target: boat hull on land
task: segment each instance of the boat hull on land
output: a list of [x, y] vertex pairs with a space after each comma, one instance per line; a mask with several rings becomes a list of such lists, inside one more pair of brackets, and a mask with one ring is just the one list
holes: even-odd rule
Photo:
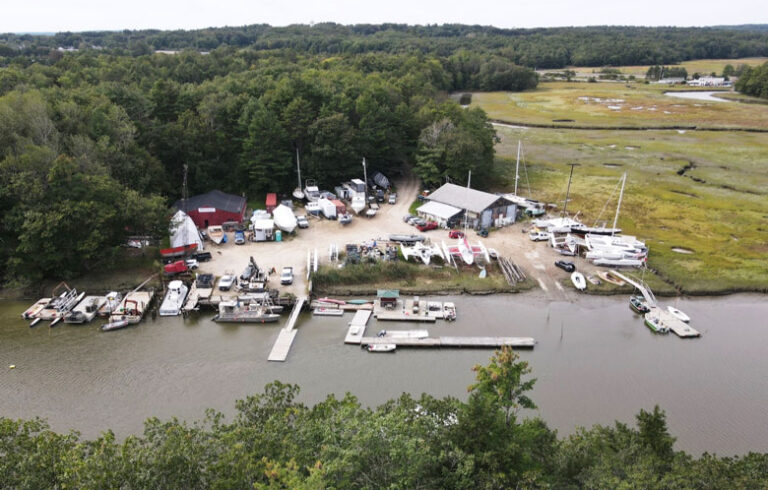
[[576, 288], [581, 291], [585, 290], [587, 286], [586, 287], [586, 282], [585, 278], [582, 273], [578, 272], [573, 272], [570, 277], [572, 282]]

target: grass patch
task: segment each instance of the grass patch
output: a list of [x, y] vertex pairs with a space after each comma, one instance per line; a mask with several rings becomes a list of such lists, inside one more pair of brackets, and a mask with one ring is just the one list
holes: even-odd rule
[[[768, 61], [768, 58], [762, 57], [754, 57], [752, 58], [728, 59], [715, 59], [693, 60], [683, 62], [677, 65], [663, 65], [666, 66], [677, 66], [684, 67], [687, 71], [689, 76], [698, 73], [704, 75], [708, 75], [714, 72], [719, 76], [722, 72], [725, 66], [731, 64], [734, 68], [744, 64], [751, 66], [758, 66]], [[644, 78], [646, 73], [651, 65], [636, 65], [634, 66], [624, 66], [616, 67], [622, 74], [629, 75], [633, 75]], [[571, 67], [570, 69], [578, 73], [592, 73], [597, 74], [603, 69], [598, 67]], [[546, 70], [555, 72], [560, 70]]]
[[478, 277], [479, 271], [475, 268], [457, 271], [449, 267], [428, 267], [422, 265], [398, 261], [354, 264], [341, 268], [325, 266], [320, 268], [313, 278], [313, 287], [317, 292], [325, 294], [352, 294], [373, 293], [377, 289], [399, 289], [407, 293], [419, 294], [457, 292], [479, 293], [502, 292], [514, 292], [530, 288], [531, 284], [525, 283], [510, 287], [494, 263], [488, 267], [488, 276], [482, 279]]
[[[496, 127], [500, 142], [496, 147], [499, 190], [507, 190], [513, 183], [518, 138], [523, 140], [533, 198], [562, 203], [568, 178], [567, 162], [581, 163], [574, 174], [569, 209], [590, 224], [599, 219], [612, 222], [616, 199], [600, 214], [622, 173], [629, 172], [619, 224], [627, 234], [646, 240], [650, 248], [649, 266], [657, 272], [657, 277], [651, 279], [689, 293], [710, 293], [734, 291], [768, 291], [768, 166], [768, 145], [764, 145], [765, 135], [744, 132], [612, 131], [534, 129], [518, 130]], [[680, 254], [673, 251], [675, 247], [692, 249], [694, 254]], [[606, 167], [604, 163], [619, 164], [619, 167]], [[678, 173], [683, 167], [690, 167], [682, 175]]]
[[483, 108], [492, 119], [524, 124], [609, 128], [680, 127], [754, 129], [768, 129], [768, 110], [764, 105], [700, 101], [666, 96], [663, 92], [680, 89], [650, 84], [636, 83], [598, 83], [594, 84], [554, 82], [541, 84], [537, 89], [523, 92], [493, 92], [473, 94], [473, 104]]

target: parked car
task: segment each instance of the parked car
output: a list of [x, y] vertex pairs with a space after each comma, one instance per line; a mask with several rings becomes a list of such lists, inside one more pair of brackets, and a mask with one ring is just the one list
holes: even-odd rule
[[212, 256], [210, 252], [199, 252], [193, 255], [193, 257], [199, 262], [204, 262], [212, 259]]
[[309, 226], [309, 222], [306, 216], [307, 215], [301, 215], [296, 217], [297, 226], [302, 229], [308, 228]]
[[464, 238], [465, 235], [463, 231], [457, 230], [451, 230], [449, 233], [449, 238], [453, 239], [457, 239]]
[[411, 214], [408, 214], [403, 216], [403, 220], [405, 223], [409, 223], [411, 219], [414, 219], [415, 217], [415, 216]]
[[388, 202], [391, 206], [392, 205], [396, 204], [397, 196], [397, 194], [395, 193], [390, 193], [389, 195]]
[[281, 274], [280, 279], [282, 285], [288, 285], [292, 284], [293, 280], [293, 268], [291, 267], [283, 267]]
[[379, 189], [376, 192], [376, 201], [380, 203], [383, 203], [385, 200], [385, 196], [383, 190]]
[[560, 260], [555, 262], [555, 266], [559, 267], [565, 271], [570, 273], [575, 271], [576, 269], [575, 264], [572, 262], [564, 261]]
[[433, 230], [438, 228], [438, 223], [434, 221], [429, 221], [421, 225], [417, 225], [417, 229], [422, 232]]
[[240, 276], [240, 280], [247, 281], [251, 279], [251, 278], [254, 274], [256, 272], [252, 264], [248, 264]]
[[410, 221], [410, 224], [417, 227], [425, 225], [427, 222], [426, 220], [417, 217], [417, 218], [414, 219]]
[[194, 270], [198, 269], [199, 265], [197, 260], [194, 258], [189, 258], [185, 260], [186, 265], [189, 270]]
[[543, 231], [533, 231], [528, 234], [531, 241], [544, 241], [549, 240], [550, 236], [549, 232]]
[[219, 282], [218, 288], [222, 291], [229, 291], [235, 282], [235, 276], [230, 274], [222, 276]]
[[238, 245], [241, 245], [245, 243], [245, 235], [244, 231], [240, 230], [238, 230], [234, 232], [234, 243]]

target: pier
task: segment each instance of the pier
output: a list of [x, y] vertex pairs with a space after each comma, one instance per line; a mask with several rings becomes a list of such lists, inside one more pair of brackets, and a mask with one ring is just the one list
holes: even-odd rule
[[355, 313], [355, 315], [350, 323], [344, 342], [347, 344], [360, 344], [362, 339], [368, 322], [372, 314], [372, 310], [360, 310]]
[[436, 322], [436, 317], [429, 314], [427, 301], [414, 299], [397, 299], [394, 303], [393, 307], [382, 306], [382, 301], [379, 299], [374, 302], [373, 310], [373, 314], [376, 319], [380, 321], [404, 321], [427, 322]]
[[361, 339], [361, 345], [393, 344], [399, 347], [444, 348], [497, 348], [505, 346], [516, 348], [527, 348], [532, 349], [535, 345], [535, 339], [531, 337], [473, 337], [469, 336], [463, 337], [448, 336], [433, 338], [424, 338], [389, 336], [382, 337], [365, 337]]
[[303, 306], [307, 298], [302, 296], [297, 298], [288, 321], [284, 327], [280, 331], [277, 339], [268, 357], [268, 361], [284, 362], [287, 358], [289, 352], [297, 332], [294, 327]]

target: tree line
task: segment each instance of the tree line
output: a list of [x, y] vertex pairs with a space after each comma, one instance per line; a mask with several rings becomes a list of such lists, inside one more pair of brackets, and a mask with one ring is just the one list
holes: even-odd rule
[[[517, 90], [535, 87], [539, 80], [532, 71], [499, 58], [461, 52], [450, 58], [412, 54], [366, 54], [329, 57], [300, 54], [292, 50], [262, 51], [226, 47], [206, 55], [190, 51], [172, 55], [119, 55], [90, 50], [65, 54], [51, 63], [13, 62], [0, 73], [0, 277], [23, 284], [46, 277], [65, 279], [112, 263], [127, 235], [146, 234], [164, 236], [168, 206], [180, 197], [183, 168], [187, 165], [190, 195], [215, 189], [251, 197], [293, 189], [296, 184], [296, 157], [300, 156], [303, 177], [316, 179], [326, 189], [362, 174], [361, 160], [365, 156], [370, 168], [394, 176], [411, 168], [428, 183], [437, 184], [448, 178], [462, 180], [473, 169], [480, 186], [492, 163], [495, 134], [482, 109], [462, 109], [446, 95], [452, 88], [494, 90], [504, 87]], [[438, 139], [429, 138], [437, 124], [447, 128]]]
[[237, 401], [234, 419], [228, 420], [220, 413], [209, 410], [204, 420], [189, 424], [175, 419], [164, 421], [153, 418], [146, 420], [143, 433], [120, 440], [109, 430], [93, 440], [84, 440], [76, 433], [61, 434], [51, 431], [44, 421], [0, 419], [0, 479], [4, 488], [27, 489], [52, 488], [120, 488], [129, 489], [160, 488], [200, 489], [215, 488], [283, 488], [300, 489], [339, 488], [433, 488], [458, 489], [536, 488], [547, 489], [609, 488], [678, 489], [756, 489], [768, 486], [768, 455], [755, 453], [733, 457], [719, 457], [706, 453], [696, 458], [674, 448], [675, 438], [669, 433], [665, 414], [657, 407], [637, 413], [634, 426], [618, 422], [611, 426], [594, 426], [561, 438], [540, 418], [523, 418], [524, 410], [536, 408], [528, 394], [536, 381], [529, 378], [530, 368], [509, 349], [498, 351], [487, 366], [475, 366], [476, 379], [465, 402], [453, 397], [437, 398], [424, 394], [417, 398], [404, 394], [378, 407], [366, 408], [351, 393], [339, 399], [332, 395], [311, 407], [297, 401], [300, 387], [276, 382], [266, 385], [265, 392]]
[[286, 50], [328, 56], [373, 53], [403, 54], [422, 53], [447, 58], [463, 50], [490, 56], [498, 56], [515, 64], [532, 68], [558, 69], [568, 66], [607, 66], [673, 64], [692, 59], [727, 59], [768, 55], [768, 31], [765, 25], [706, 27], [645, 27], [613, 26], [512, 29], [454, 24], [414, 26], [399, 24], [371, 24], [343, 25], [332, 23], [275, 27], [263, 24], [246, 26], [169, 31], [148, 30], [108, 32], [58, 33], [52, 36], [16, 35], [10, 34], [0, 35], [0, 57], [9, 58], [31, 56], [41, 59], [59, 47], [108, 50], [118, 53], [134, 55], [148, 54], [154, 50], [186, 50], [209, 51], [225, 46], [263, 51]]
[[748, 67], [744, 69], [735, 85], [736, 90], [747, 95], [768, 99], [768, 62], [760, 66], [752, 68]]

